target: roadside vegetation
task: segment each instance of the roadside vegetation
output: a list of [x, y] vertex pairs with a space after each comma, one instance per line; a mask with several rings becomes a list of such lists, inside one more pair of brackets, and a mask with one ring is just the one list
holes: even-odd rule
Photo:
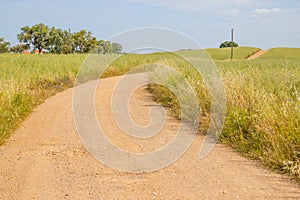
[[[230, 49], [208, 49], [207, 51], [215, 61], [220, 74], [223, 79], [226, 92], [227, 104], [227, 115], [220, 141], [253, 158], [260, 160], [270, 167], [300, 178], [300, 58], [299, 49], [272, 49], [260, 58], [249, 61], [245, 59], [260, 49], [240, 47], [235, 49], [235, 60], [230, 62], [226, 60], [230, 54]], [[41, 103], [47, 98], [56, 93], [72, 86], [79, 67], [86, 58], [86, 54], [58, 55], [32, 55], [0, 54], [0, 141], [3, 143], [7, 137], [11, 134], [30, 113], [34, 107]], [[107, 77], [124, 74], [136, 66], [151, 63], [167, 64], [182, 72], [194, 88], [197, 93], [202, 116], [199, 131], [204, 134], [208, 127], [210, 116], [210, 98], [206, 86], [194, 72], [187, 70], [190, 64], [172, 53], [155, 53], [153, 54], [140, 55], [134, 54], [122, 55], [108, 68], [102, 77]], [[150, 90], [154, 93], [155, 100], [171, 108], [176, 117], [180, 117], [179, 107], [176, 99], [168, 89], [153, 85]], [[197, 50], [180, 52], [188, 56], [197, 57]], [[282, 53], [280, 58], [278, 51]]]
[[6, 54], [0, 54], [0, 135], [0, 143], [3, 143], [4, 141], [19, 125], [31, 112], [34, 107], [41, 103], [47, 98], [54, 94], [67, 88], [73, 86], [74, 78], [78, 69], [85, 57], [85, 55], [28, 55]]
[[270, 167], [286, 172], [300, 178], [300, 67], [300, 60], [288, 60], [282, 59], [272, 60], [268, 59], [266, 60], [240, 61], [233, 63], [217, 63], [219, 69], [222, 75], [227, 95], [227, 114], [224, 129], [221, 137], [221, 141], [228, 143], [236, 149], [256, 159], [259, 159]]

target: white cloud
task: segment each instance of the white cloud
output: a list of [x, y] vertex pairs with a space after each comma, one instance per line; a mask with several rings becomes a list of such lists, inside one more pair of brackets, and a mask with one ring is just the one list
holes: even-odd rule
[[254, 15], [265, 15], [278, 14], [284, 12], [285, 10], [278, 8], [273, 8], [269, 9], [265, 8], [258, 8], [260, 9], [255, 9], [253, 12]]

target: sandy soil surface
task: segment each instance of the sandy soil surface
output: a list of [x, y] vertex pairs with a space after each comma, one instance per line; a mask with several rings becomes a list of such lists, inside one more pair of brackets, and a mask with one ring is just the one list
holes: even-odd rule
[[[222, 145], [217, 145], [209, 156], [202, 160], [198, 158], [199, 149], [203, 141], [203, 136], [197, 136], [190, 148], [178, 161], [166, 168], [152, 173], [134, 174], [117, 171], [106, 166], [97, 161], [86, 149], [81, 142], [75, 128], [72, 110], [72, 88], [50, 98], [40, 105], [4, 145], [0, 147], [0, 199], [119, 199], [300, 199], [300, 188], [297, 183], [282, 175], [269, 171], [256, 162], [246, 159], [231, 149]], [[179, 125], [178, 121], [168, 115], [168, 121], [160, 134], [148, 140], [135, 139], [123, 133], [118, 128], [113, 119], [110, 100], [113, 88], [119, 77], [102, 79], [102, 87], [98, 87], [95, 103], [96, 112], [108, 137], [114, 144], [126, 150], [134, 152], [146, 151], [152, 151], [165, 145], [174, 134]], [[151, 95], [145, 88], [141, 88], [135, 92], [130, 102], [130, 112], [136, 123], [143, 125], [149, 123], [148, 109], [158, 105], [152, 101]]]
[[253, 55], [246, 59], [249, 60], [255, 59], [261, 56], [267, 52], [267, 50], [261, 50], [259, 51]]

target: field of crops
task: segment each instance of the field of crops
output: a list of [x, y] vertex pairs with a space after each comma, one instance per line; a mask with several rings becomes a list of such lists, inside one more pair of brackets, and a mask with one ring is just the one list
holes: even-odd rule
[[[235, 48], [235, 61], [227, 61], [230, 56], [230, 49], [208, 49], [207, 51], [215, 61], [220, 74], [223, 79], [226, 92], [227, 104], [227, 115], [224, 128], [221, 137], [221, 141], [230, 145], [239, 151], [262, 161], [271, 167], [300, 178], [300, 58], [299, 49], [272, 49], [260, 58], [250, 61], [244, 60], [260, 49], [256, 48]], [[0, 59], [0, 139], [2, 143], [20, 124], [30, 113], [34, 107], [52, 95], [69, 87], [73, 86], [74, 79], [79, 67], [87, 55], [25, 55], [1, 54]], [[182, 72], [197, 92], [201, 113], [201, 125], [199, 130], [204, 133], [208, 126], [210, 115], [210, 101], [207, 89], [199, 76], [193, 75], [194, 71], [187, 71], [188, 64], [182, 59], [171, 53], [155, 53], [147, 55], [124, 55], [111, 64], [110, 68], [105, 72], [104, 77], [124, 74], [132, 68], [139, 65], [150, 63], [161, 63], [166, 64]], [[179, 118], [179, 108], [175, 98], [170, 91], [165, 88], [155, 86], [151, 88], [156, 100], [164, 105], [169, 106]], [[197, 57], [197, 50], [180, 52], [191, 57]]]

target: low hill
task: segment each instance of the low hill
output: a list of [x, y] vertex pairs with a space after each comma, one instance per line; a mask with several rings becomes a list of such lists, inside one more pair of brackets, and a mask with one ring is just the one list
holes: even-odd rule
[[[208, 54], [215, 60], [226, 60], [231, 58], [231, 48], [208, 48], [210, 49], [205, 49]], [[245, 59], [249, 57], [259, 51], [261, 49], [254, 47], [238, 47], [234, 48], [234, 59]], [[181, 55], [192, 56], [198, 56], [203, 54], [203, 50], [181, 50], [180, 53]]]
[[[210, 49], [206, 49], [210, 56], [215, 60], [223, 60], [230, 59], [231, 53], [231, 48], [214, 48]], [[259, 51], [261, 49], [254, 47], [238, 47], [234, 48], [234, 59], [245, 59], [249, 57]]]
[[260, 57], [259, 59], [300, 59], [300, 48], [271, 48], [273, 49], [268, 50], [265, 54]]

